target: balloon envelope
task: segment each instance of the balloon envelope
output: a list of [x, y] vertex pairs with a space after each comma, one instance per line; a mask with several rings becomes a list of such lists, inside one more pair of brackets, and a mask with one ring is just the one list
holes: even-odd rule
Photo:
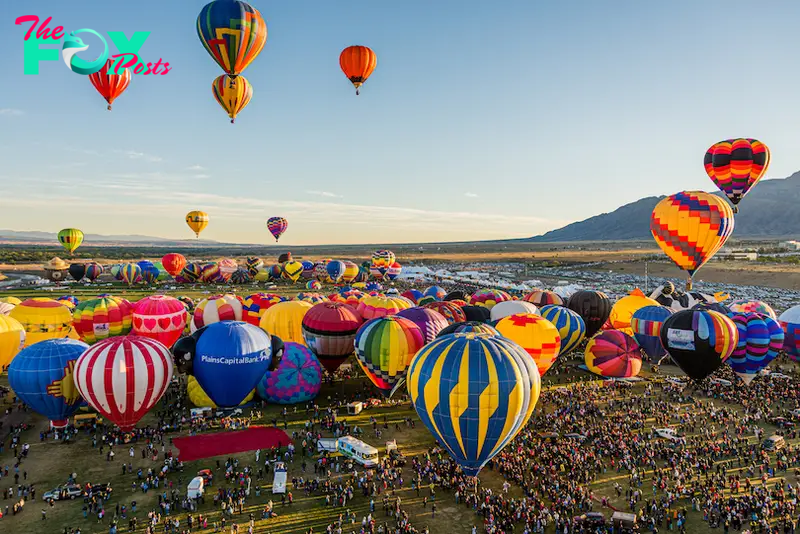
[[294, 404], [307, 402], [315, 398], [321, 389], [323, 371], [321, 364], [308, 348], [300, 344], [288, 342], [284, 346], [284, 352], [278, 367], [273, 371], [267, 371], [258, 383], [257, 390], [260, 397], [269, 402], [279, 404]]
[[729, 317], [713, 311], [685, 310], [676, 313], [667, 318], [662, 327], [660, 335], [662, 344], [676, 364], [692, 379], [698, 381], [702, 380], [714, 372], [730, 356], [737, 346], [739, 337], [736, 325]]

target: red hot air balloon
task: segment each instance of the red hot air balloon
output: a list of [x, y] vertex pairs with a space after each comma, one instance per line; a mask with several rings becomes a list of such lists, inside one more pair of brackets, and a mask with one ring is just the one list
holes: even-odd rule
[[89, 75], [89, 79], [95, 88], [108, 103], [107, 109], [111, 111], [114, 100], [122, 94], [127, 88], [131, 79], [131, 72], [128, 68], [122, 69], [123, 72], [119, 74], [110, 73], [111, 67], [114, 63], [114, 60], [109, 59], [104, 67], [96, 73]]
[[133, 330], [136, 335], [154, 339], [170, 347], [176, 342], [183, 332], [186, 324], [186, 308], [182, 302], [173, 297], [162, 295], [153, 295], [140, 300], [135, 305], [133, 315]]
[[335, 302], [324, 302], [314, 305], [304, 316], [302, 322], [302, 333], [307, 345], [314, 353], [328, 372], [333, 373], [354, 351], [354, 342], [356, 334], [363, 322], [361, 318], [354, 308], [346, 304]]
[[132, 430], [140, 419], [160, 400], [172, 379], [173, 371], [172, 357], [168, 348], [158, 341], [138, 336], [113, 337], [98, 342], [81, 355], [75, 364], [74, 379], [78, 391], [88, 404], [124, 431]]
[[183, 255], [176, 253], [169, 253], [162, 257], [162, 264], [167, 272], [174, 277], [181, 273], [181, 271], [187, 266], [187, 260]]

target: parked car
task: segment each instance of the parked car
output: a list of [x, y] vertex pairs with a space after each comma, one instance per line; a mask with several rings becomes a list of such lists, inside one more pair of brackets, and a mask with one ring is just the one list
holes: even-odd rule
[[580, 516], [575, 516], [573, 519], [574, 524], [582, 526], [591, 528], [598, 527], [602, 527], [606, 525], [606, 520], [604, 514], [599, 512], [589, 512]]
[[56, 501], [62, 499], [62, 493], [65, 493], [64, 498], [73, 499], [81, 496], [83, 492], [80, 486], [72, 484], [59, 486], [50, 491], [43, 493], [43, 500], [47, 501], [52, 500]]
[[90, 490], [93, 495], [98, 495], [106, 499], [109, 497], [113, 490], [110, 483], [103, 483], [99, 484], [94, 484], [90, 486]]

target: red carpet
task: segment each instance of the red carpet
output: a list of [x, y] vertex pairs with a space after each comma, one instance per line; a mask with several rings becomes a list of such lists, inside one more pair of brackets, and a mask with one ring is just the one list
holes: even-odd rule
[[178, 457], [180, 461], [191, 461], [218, 456], [222, 456], [261, 449], [268, 449], [274, 447], [286, 447], [290, 442], [290, 437], [282, 430], [275, 427], [253, 427], [246, 430], [174, 438], [173, 443], [178, 450]]

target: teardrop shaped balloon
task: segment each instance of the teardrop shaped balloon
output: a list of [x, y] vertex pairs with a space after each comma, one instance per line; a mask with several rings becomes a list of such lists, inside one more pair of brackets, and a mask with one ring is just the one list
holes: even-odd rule
[[665, 198], [658, 203], [652, 213], [651, 220], [651, 232], [656, 242], [670, 259], [680, 268], [688, 272], [687, 290], [691, 289], [693, 275], [701, 267], [723, 246], [734, 230], [734, 219], [732, 209], [726, 201], [714, 195], [697, 191], [689, 191], [677, 193]]
[[738, 212], [738, 204], [766, 173], [770, 160], [770, 151], [765, 144], [755, 139], [747, 138], [738, 138], [720, 141], [709, 148], [704, 157], [704, 167], [709, 177], [734, 205], [733, 212]]
[[113, 102], [128, 88], [131, 80], [131, 72], [128, 68], [120, 69], [118, 67], [119, 74], [115, 74], [111, 67], [117, 61], [109, 59], [103, 67], [98, 71], [88, 76], [89, 80], [98, 92], [106, 101], [108, 105], [106, 110], [111, 111]]
[[288, 222], [285, 218], [281, 217], [270, 217], [267, 222], [267, 226], [269, 231], [275, 238], [277, 242], [281, 236], [286, 230], [288, 226]]
[[260, 54], [267, 40], [267, 28], [263, 18], [259, 11], [247, 3], [236, 0], [215, 0], [204, 6], [197, 18], [197, 27], [198, 37], [209, 54], [226, 73], [234, 79], [245, 70], [250, 63]]
[[186, 223], [195, 233], [198, 238], [200, 233], [209, 225], [209, 216], [206, 212], [195, 210], [186, 214]]
[[66, 229], [62, 229], [58, 234], [58, 240], [62, 247], [71, 254], [80, 247], [85, 236], [81, 230], [73, 228], [68, 228]]
[[735, 323], [728, 317], [715, 311], [703, 310], [684, 310], [671, 315], [664, 321], [660, 334], [662, 345], [680, 368], [693, 380], [700, 381], [709, 376], [727, 360], [736, 348], [739, 340], [739, 333]]
[[377, 64], [377, 56], [370, 48], [363, 46], [351, 46], [346, 48], [341, 52], [339, 60], [341, 69], [356, 89], [356, 94], [359, 95], [360, 88], [373, 72]]
[[221, 75], [212, 82], [212, 92], [215, 99], [218, 103], [228, 114], [233, 124], [237, 115], [249, 104], [253, 94], [252, 86], [244, 76], [238, 76], [236, 85], [232, 83], [231, 78], [227, 75]]

